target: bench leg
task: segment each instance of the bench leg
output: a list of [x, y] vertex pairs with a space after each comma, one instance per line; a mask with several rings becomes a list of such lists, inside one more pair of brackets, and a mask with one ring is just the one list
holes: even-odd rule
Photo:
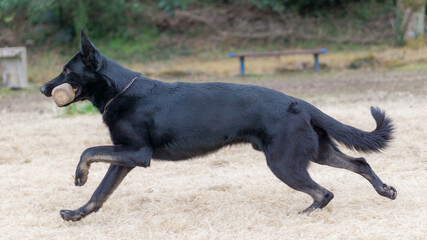
[[314, 54], [314, 68], [317, 73], [320, 69], [319, 62], [319, 57], [318, 57], [319, 55], [318, 54]]
[[240, 75], [243, 76], [245, 75], [245, 71], [244, 58], [242, 55], [240, 58]]

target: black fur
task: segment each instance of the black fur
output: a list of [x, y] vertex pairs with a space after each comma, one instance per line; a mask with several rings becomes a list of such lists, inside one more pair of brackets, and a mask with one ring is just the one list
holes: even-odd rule
[[351, 148], [364, 152], [377, 152], [386, 147], [388, 142], [392, 139], [392, 134], [394, 127], [390, 118], [385, 116], [385, 112], [378, 108], [371, 107], [371, 113], [375, 120], [377, 125], [376, 129], [372, 132], [365, 132], [339, 122], [327, 115], [316, 109], [313, 111], [311, 120], [313, 125], [323, 129], [336, 140]]
[[[372, 114], [377, 123], [376, 129], [372, 132], [365, 132], [339, 122], [327, 115], [308, 103], [274, 90], [257, 86], [225, 83], [167, 83], [143, 77], [138, 73], [129, 70], [103, 56], [95, 47], [82, 30], [82, 48], [65, 66], [63, 71], [58, 77], [47, 83], [40, 89], [43, 94], [50, 96], [53, 88], [63, 83], [70, 83], [76, 90], [76, 97], [74, 101], [89, 100], [103, 115], [103, 119], [110, 132], [113, 146], [104, 146], [89, 148], [82, 153], [76, 172], [75, 185], [82, 186], [87, 180], [88, 172], [91, 162], [109, 162], [111, 166], [103, 180], [87, 204], [74, 211], [62, 210], [60, 215], [66, 220], [78, 220], [90, 213], [98, 210], [130, 170], [137, 166], [148, 167], [152, 159], [175, 160], [183, 160], [210, 153], [228, 145], [239, 143], [251, 143], [254, 148], [265, 153], [268, 165], [277, 177], [294, 189], [307, 193], [313, 198], [314, 202], [305, 212], [324, 207], [333, 198], [333, 194], [313, 181], [306, 170], [310, 161], [351, 170], [367, 178], [381, 195], [394, 199], [397, 191], [381, 182], [369, 166], [358, 158], [352, 158], [343, 154], [337, 147], [333, 139], [360, 151], [378, 151], [386, 146], [390, 139], [393, 128], [390, 118], [386, 117], [384, 112], [376, 108], [371, 108]], [[134, 77], [138, 77], [136, 81], [104, 110], [107, 102], [118, 95]]]

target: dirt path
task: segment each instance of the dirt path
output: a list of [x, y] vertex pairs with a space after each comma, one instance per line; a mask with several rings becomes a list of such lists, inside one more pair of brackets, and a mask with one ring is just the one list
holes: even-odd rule
[[154, 161], [149, 169], [134, 169], [99, 212], [75, 223], [62, 221], [58, 213], [60, 209], [71, 209], [79, 207], [87, 201], [105, 173], [108, 166], [104, 164], [94, 164], [91, 168], [88, 183], [79, 189], [73, 185], [73, 176], [80, 153], [87, 147], [111, 143], [99, 115], [89, 115], [70, 117], [58, 116], [51, 101], [36, 94], [24, 94], [0, 95], [0, 187], [0, 212], [0, 238], [5, 239], [258, 239], [423, 239], [427, 232], [427, 189], [425, 185], [427, 176], [427, 131], [423, 123], [427, 116], [427, 74], [420, 72], [394, 72], [390, 73], [350, 72], [318, 76], [301, 75], [266, 77], [234, 78], [235, 81], [268, 86], [309, 100], [326, 113], [347, 124], [366, 130], [374, 129], [374, 122], [369, 112], [369, 105], [380, 106], [394, 119], [397, 129], [394, 140], [390, 147], [381, 154], [363, 154], [347, 151], [350, 155], [366, 157], [372, 167], [384, 182], [396, 187], [399, 195], [395, 201], [379, 197], [366, 180], [350, 172], [317, 165], [310, 166], [310, 173], [317, 182], [334, 192], [335, 197], [327, 207], [308, 216], [296, 214], [309, 205], [312, 200], [306, 195], [292, 190], [275, 178], [266, 165], [264, 157], [247, 145], [226, 148], [206, 157], [183, 162], [170, 162]]

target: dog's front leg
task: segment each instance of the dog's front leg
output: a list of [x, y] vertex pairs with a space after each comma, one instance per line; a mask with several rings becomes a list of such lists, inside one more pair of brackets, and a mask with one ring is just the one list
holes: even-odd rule
[[98, 187], [95, 191], [90, 200], [83, 206], [76, 210], [61, 210], [60, 215], [64, 220], [69, 221], [77, 221], [81, 219], [87, 215], [98, 210], [107, 199], [118, 186], [124, 178], [134, 167], [129, 167], [111, 164], [111, 165], [102, 181]]
[[78, 165], [76, 170], [75, 179], [75, 186], [82, 186], [86, 183], [88, 176], [90, 164], [94, 162], [105, 162], [118, 165], [130, 167], [134, 167], [138, 166], [145, 167], [149, 167], [152, 155], [152, 149], [148, 146], [135, 149], [126, 146], [119, 145], [115, 146], [101, 146], [89, 148], [85, 150], [82, 154]]

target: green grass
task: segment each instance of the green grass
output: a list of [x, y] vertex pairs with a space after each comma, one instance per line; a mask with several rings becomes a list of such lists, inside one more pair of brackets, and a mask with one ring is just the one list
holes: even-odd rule
[[407, 70], [411, 71], [422, 70], [427, 70], [427, 63], [423, 62], [419, 62], [419, 63], [410, 64], [398, 67], [395, 68], [398, 70]]
[[26, 91], [24, 89], [14, 90], [10, 90], [9, 88], [5, 87], [0, 87], [0, 95], [5, 95], [18, 94], [24, 92]]
[[79, 103], [75, 103], [69, 106], [64, 108], [63, 115], [61, 116], [71, 116], [89, 114], [95, 114], [99, 113], [98, 109], [95, 108], [90, 102], [86, 101], [85, 102]]
[[[155, 28], [147, 26], [142, 26], [140, 30], [140, 34], [132, 38], [120, 38], [108, 39], [108, 41], [101, 39], [91, 39], [97, 47], [103, 54], [112, 59], [128, 62], [136, 61], [143, 62], [157, 60], [167, 60], [173, 56], [182, 56], [195, 55], [196, 53], [191, 46], [186, 45], [185, 43], [181, 44], [173, 44], [168, 40], [174, 38], [173, 34], [166, 32], [161, 33]], [[162, 41], [162, 39], [169, 39], [166, 41]]]
[[39, 88], [31, 83], [30, 83], [28, 87], [29, 88], [15, 89], [10, 89], [7, 87], [0, 85], [0, 95], [12, 95], [26, 93], [35, 93], [39, 92]]

